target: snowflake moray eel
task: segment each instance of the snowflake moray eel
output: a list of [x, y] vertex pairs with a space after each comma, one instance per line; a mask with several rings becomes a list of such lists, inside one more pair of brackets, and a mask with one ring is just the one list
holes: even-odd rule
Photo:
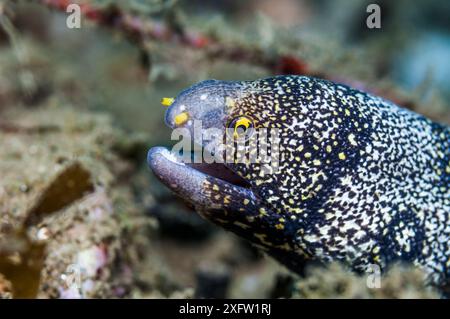
[[153, 147], [148, 154], [148, 164], [158, 178], [178, 195], [192, 203], [203, 217], [244, 238], [294, 271], [299, 272], [304, 262], [310, 260], [321, 262], [340, 261], [356, 271], [365, 271], [372, 263], [384, 268], [396, 261], [412, 263], [424, 269], [434, 284], [445, 285], [450, 277], [450, 127], [437, 123], [376, 96], [334, 82], [301, 76], [279, 76], [253, 81], [227, 81], [209, 80], [198, 83], [182, 92], [170, 103], [165, 120], [170, 128], [182, 128], [194, 135], [193, 141], [220, 158], [222, 153], [194, 133], [195, 121], [202, 120], [202, 129], [215, 128], [224, 141], [228, 129], [234, 129], [239, 135], [259, 128], [278, 129], [277, 150], [279, 166], [275, 170], [262, 161], [245, 162], [236, 158], [224, 163], [185, 164], [179, 157], [163, 147]]

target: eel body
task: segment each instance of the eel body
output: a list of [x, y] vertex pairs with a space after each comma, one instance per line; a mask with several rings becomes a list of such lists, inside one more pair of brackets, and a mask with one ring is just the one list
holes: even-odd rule
[[[251, 152], [246, 144], [224, 143], [231, 130], [239, 135], [252, 134], [263, 129], [277, 131], [276, 139], [268, 139], [269, 150], [264, 153], [276, 159], [276, 165], [260, 159], [246, 160], [233, 156], [222, 163], [186, 163], [176, 154], [162, 147], [154, 147], [148, 153], [148, 164], [160, 180], [180, 196], [192, 203], [203, 217], [246, 239], [293, 270], [299, 272], [306, 259], [322, 262], [341, 261], [356, 271], [365, 271], [372, 265], [378, 265], [383, 269], [394, 262], [406, 262], [415, 264], [425, 270], [434, 284], [445, 285], [450, 278], [450, 128], [373, 95], [328, 81], [301, 76], [280, 76], [253, 81], [203, 81], [180, 93], [166, 111], [166, 123], [172, 128], [179, 128], [192, 135], [192, 141], [203, 146], [204, 150], [223, 160], [225, 151], [233, 148]], [[203, 131], [213, 129], [221, 137], [212, 142], [194, 133], [198, 120]], [[221, 143], [227, 144], [224, 149], [217, 146]]]

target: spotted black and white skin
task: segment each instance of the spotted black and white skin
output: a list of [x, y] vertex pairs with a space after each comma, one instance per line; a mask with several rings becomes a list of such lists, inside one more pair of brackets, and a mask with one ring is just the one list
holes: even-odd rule
[[[413, 263], [426, 271], [433, 284], [446, 285], [450, 275], [450, 128], [375, 96], [333, 82], [301, 76], [280, 76], [253, 81], [226, 81], [210, 80], [199, 83], [180, 93], [166, 112], [166, 123], [172, 128], [182, 127], [192, 132], [194, 121], [201, 120], [203, 128], [216, 128], [225, 135], [228, 128], [241, 119], [245, 119], [255, 128], [277, 128], [279, 132], [279, 169], [269, 174], [261, 174], [267, 163], [249, 163], [183, 164], [179, 157], [162, 147], [153, 147], [148, 154], [149, 166], [160, 180], [181, 197], [191, 202], [203, 217], [244, 238], [294, 271], [300, 272], [305, 261], [311, 260], [321, 262], [340, 261], [356, 271], [365, 271], [374, 264], [384, 269], [395, 261]], [[194, 137], [194, 141], [206, 147], [205, 142]]]

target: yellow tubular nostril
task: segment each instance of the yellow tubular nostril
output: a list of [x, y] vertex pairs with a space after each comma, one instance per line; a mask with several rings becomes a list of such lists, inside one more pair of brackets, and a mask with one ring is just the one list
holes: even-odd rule
[[164, 97], [163, 99], [162, 97], [161, 104], [165, 106], [169, 106], [174, 102], [174, 98], [172, 98]]
[[179, 126], [180, 125], [184, 124], [189, 118], [189, 116], [187, 112], [182, 112], [174, 117], [174, 121], [175, 125]]

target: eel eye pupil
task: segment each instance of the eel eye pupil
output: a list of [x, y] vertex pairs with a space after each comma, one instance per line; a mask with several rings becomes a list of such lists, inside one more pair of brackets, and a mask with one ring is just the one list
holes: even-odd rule
[[232, 130], [232, 134], [234, 138], [237, 138], [245, 136], [246, 138], [250, 137], [250, 136], [253, 131], [253, 122], [250, 118], [243, 116], [239, 116], [231, 121], [228, 127]]

